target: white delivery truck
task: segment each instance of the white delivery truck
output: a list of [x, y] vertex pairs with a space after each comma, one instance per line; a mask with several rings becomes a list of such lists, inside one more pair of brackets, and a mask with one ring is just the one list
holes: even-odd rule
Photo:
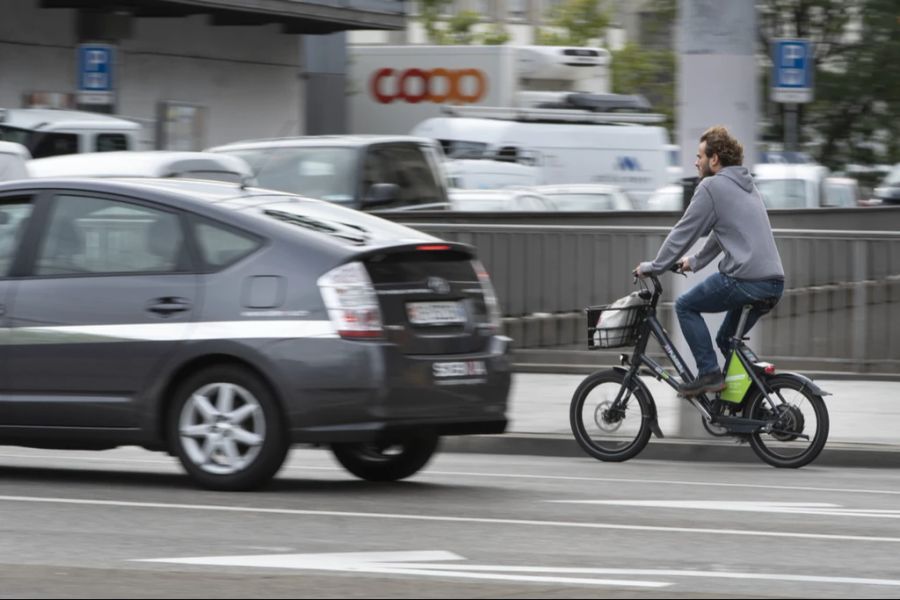
[[646, 208], [646, 202], [654, 191], [670, 182], [666, 128], [651, 124], [661, 119], [659, 115], [640, 113], [594, 112], [590, 110], [546, 109], [458, 109], [458, 115], [427, 119], [413, 129], [413, 135], [437, 139], [450, 157], [464, 151], [469, 156], [479, 155], [488, 158], [521, 162], [538, 167], [541, 184], [603, 183], [618, 186], [634, 200], [636, 208]]
[[348, 102], [350, 131], [355, 134], [408, 134], [415, 125], [428, 118], [440, 116], [442, 106], [512, 107], [531, 107], [556, 101], [561, 93], [582, 92], [601, 95], [609, 91], [609, 73], [610, 53], [602, 48], [494, 45], [482, 46], [385, 46], [357, 45], [349, 47], [348, 77], [351, 83]]

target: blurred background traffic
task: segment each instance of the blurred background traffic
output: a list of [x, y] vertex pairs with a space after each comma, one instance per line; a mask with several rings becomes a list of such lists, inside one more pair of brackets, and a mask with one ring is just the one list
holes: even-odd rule
[[[85, 0], [7, 0], [0, 23], [0, 178], [85, 175], [97, 177], [202, 177], [281, 190], [371, 212], [440, 237], [472, 243], [495, 281], [507, 331], [518, 349], [574, 351], [584, 346], [581, 309], [629, 292], [628, 266], [650, 257], [691, 198], [697, 138], [708, 125], [724, 124], [744, 143], [746, 161], [768, 206], [788, 275], [788, 294], [757, 336], [760, 350], [804, 369], [900, 374], [900, 142], [900, 12], [893, 0], [420, 0], [282, 0], [268, 3], [176, 0], [97, 2]], [[572, 363], [566, 354], [520, 355], [520, 362]]]

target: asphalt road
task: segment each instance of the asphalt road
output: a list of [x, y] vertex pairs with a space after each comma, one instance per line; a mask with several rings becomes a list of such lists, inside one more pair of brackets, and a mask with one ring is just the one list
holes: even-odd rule
[[353, 479], [325, 451], [297, 450], [274, 483], [256, 493], [213, 493], [193, 488], [178, 466], [165, 455], [129, 448], [99, 453], [65, 452], [0, 447], [0, 597], [481, 597], [900, 597], [900, 472], [813, 466], [797, 471], [776, 470], [764, 465], [652, 461], [606, 464], [585, 458], [443, 454], [411, 481], [377, 485]]

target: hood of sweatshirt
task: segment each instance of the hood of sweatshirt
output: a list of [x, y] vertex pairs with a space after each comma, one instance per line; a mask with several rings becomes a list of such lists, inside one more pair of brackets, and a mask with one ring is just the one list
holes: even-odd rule
[[720, 177], [724, 177], [736, 183], [740, 188], [746, 192], [750, 192], [753, 187], [753, 179], [748, 169], [742, 166], [733, 166], [724, 168], [715, 176]]

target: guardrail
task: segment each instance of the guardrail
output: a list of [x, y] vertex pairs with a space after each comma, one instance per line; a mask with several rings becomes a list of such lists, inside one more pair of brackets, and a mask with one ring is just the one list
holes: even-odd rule
[[[761, 321], [759, 352], [765, 356], [789, 357], [793, 363], [844, 371], [900, 373], [900, 232], [776, 229], [775, 235], [787, 276], [785, 297], [773, 313]], [[607, 303], [633, 290], [629, 273], [639, 262], [653, 257], [671, 228], [662, 227], [476, 224], [468, 223], [408, 223], [435, 236], [474, 245], [491, 276], [501, 304], [507, 328], [519, 348], [573, 347], [584, 343], [583, 307]], [[662, 302], [673, 301], [670, 285]]]

